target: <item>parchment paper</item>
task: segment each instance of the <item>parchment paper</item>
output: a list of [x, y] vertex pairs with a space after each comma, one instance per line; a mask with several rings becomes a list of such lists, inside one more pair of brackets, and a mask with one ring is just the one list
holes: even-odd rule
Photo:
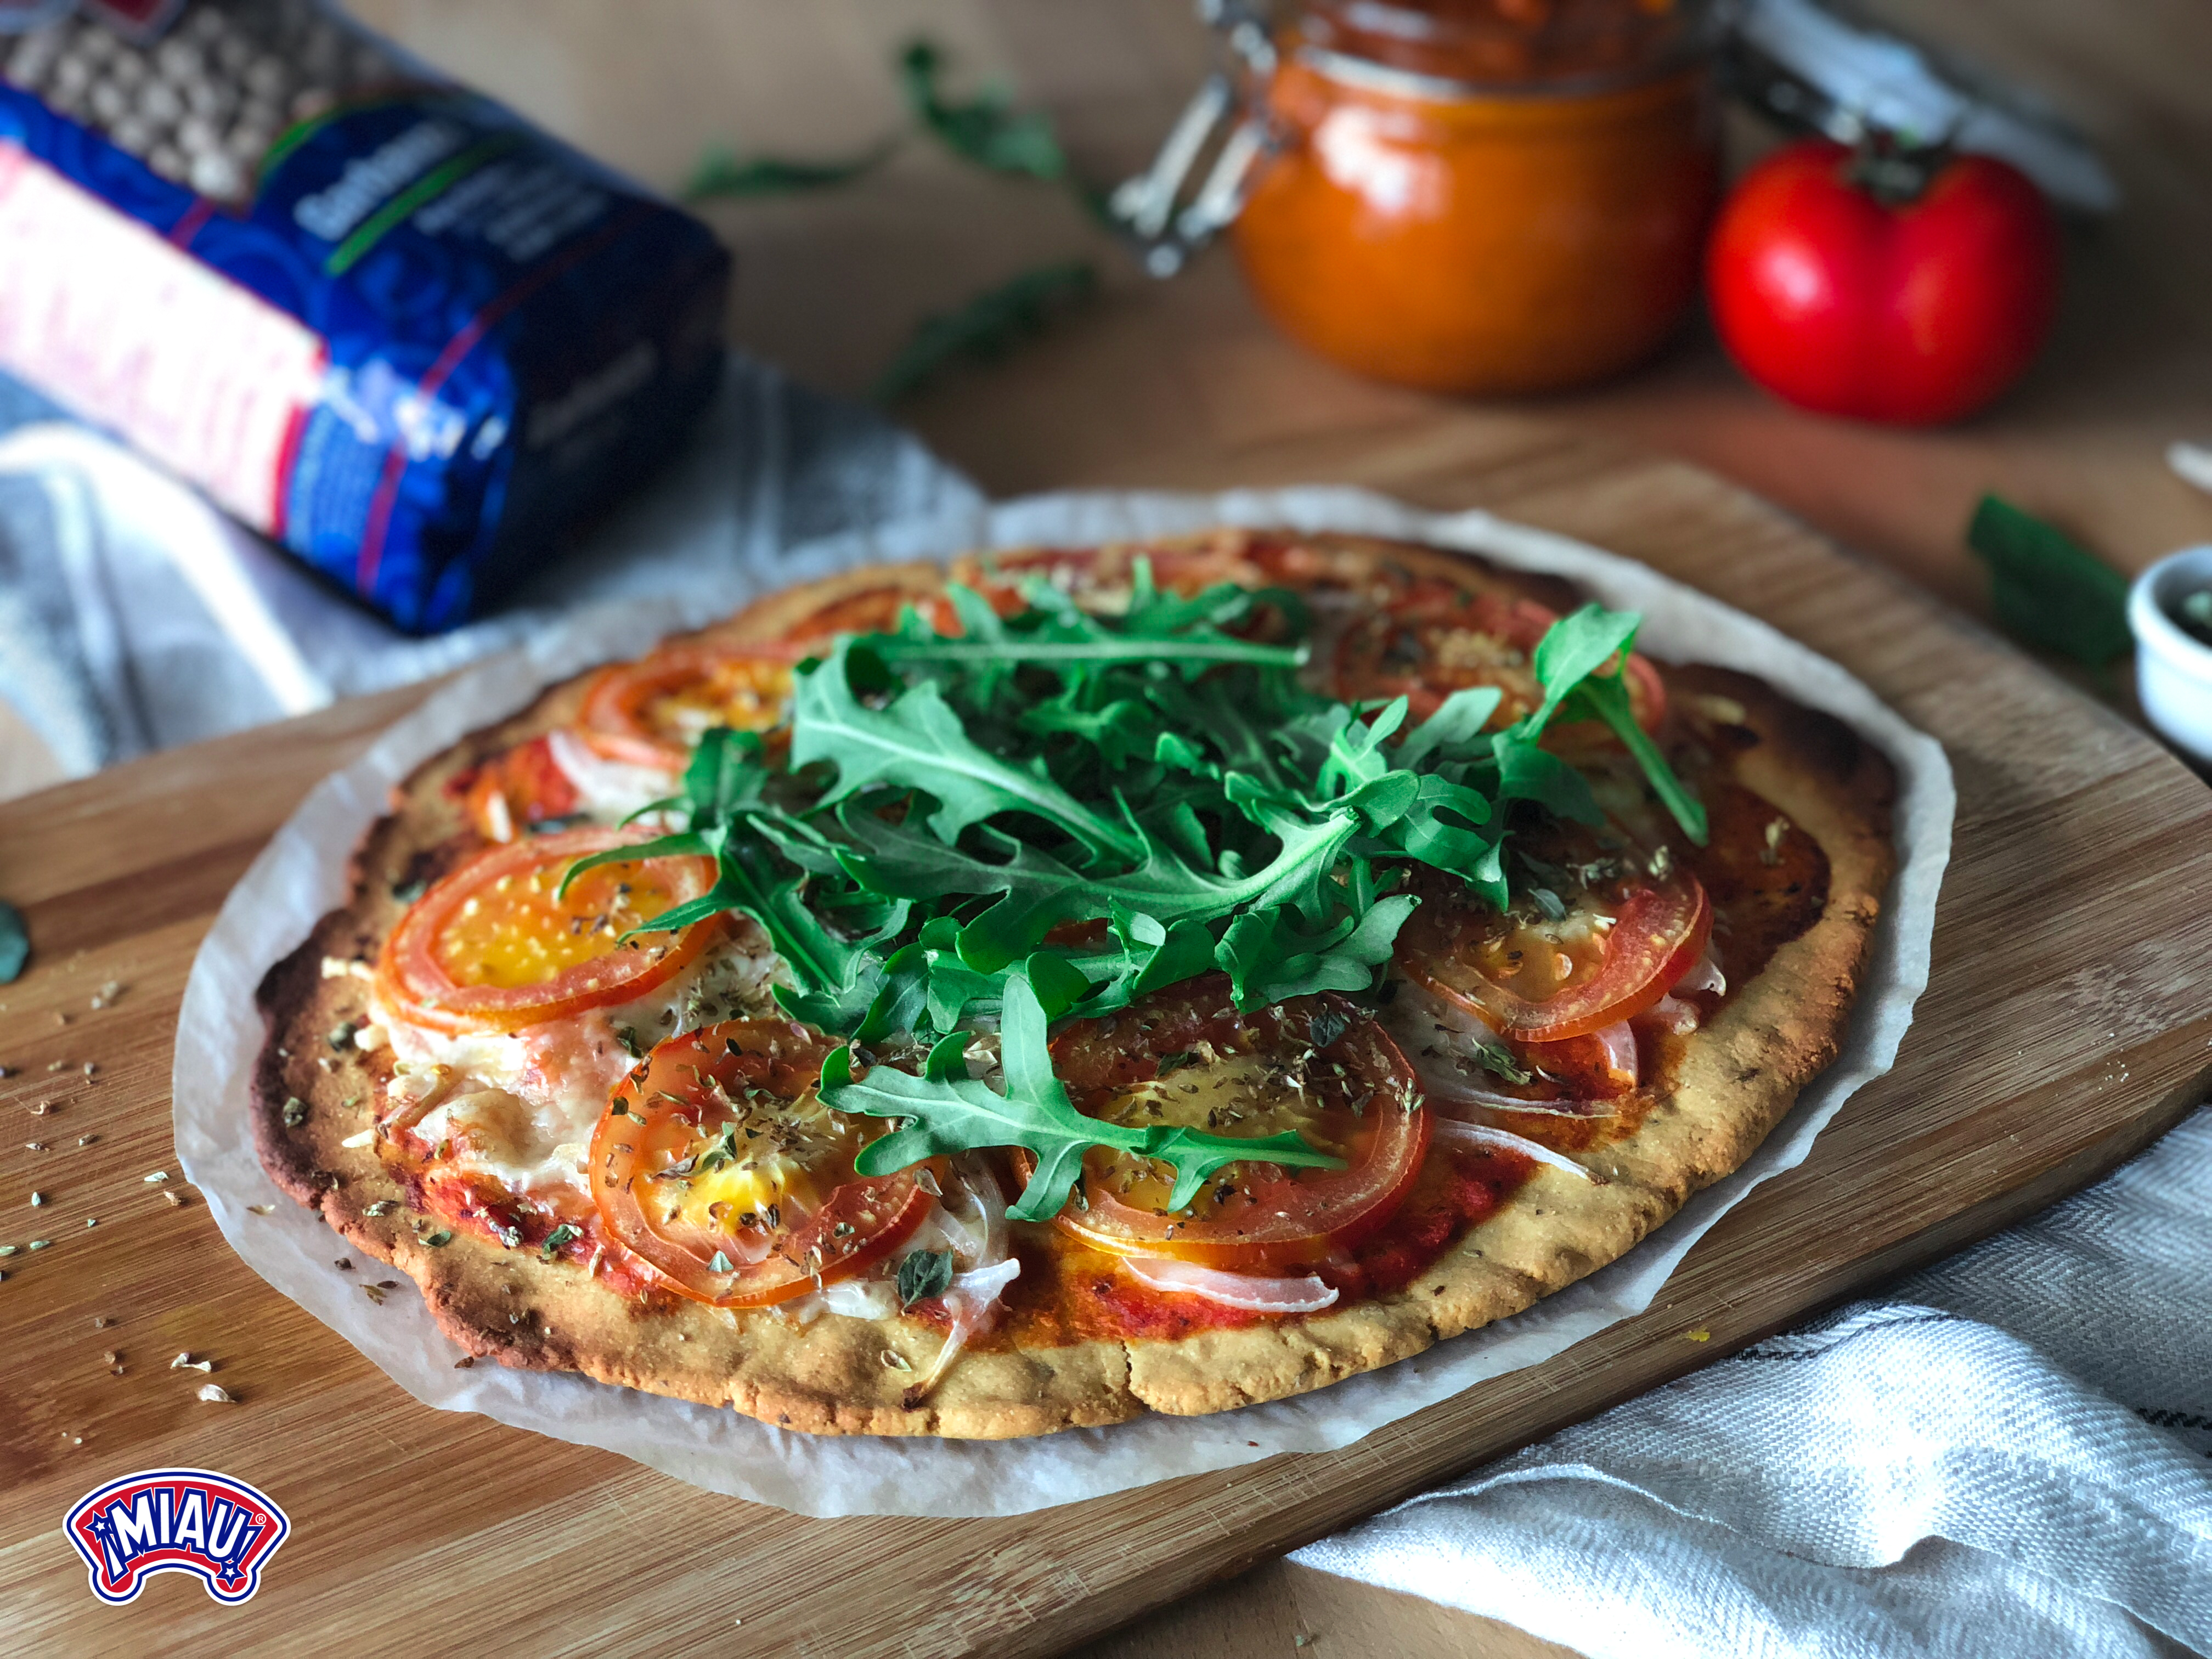
[[[1024, 1512], [1283, 1453], [1331, 1450], [1494, 1376], [1536, 1363], [1649, 1306], [1692, 1245], [1756, 1184], [1803, 1161], [1814, 1139], [1856, 1089], [1889, 1068], [1927, 976], [1936, 896], [1948, 855], [1955, 796], [1941, 745], [1903, 721], [1851, 675], [1759, 622], [1625, 558], [1479, 513], [1429, 515], [1359, 490], [1309, 488], [1205, 496], [1127, 494], [1044, 496], [814, 544], [659, 612], [595, 612], [468, 675], [389, 730], [365, 756], [314, 789], [234, 888], [198, 954], [184, 999], [173, 1084], [179, 1160], [232, 1245], [262, 1277], [339, 1333], [421, 1401], [620, 1453], [705, 1489], [818, 1516], [873, 1513], [961, 1516]], [[724, 612], [755, 593], [873, 561], [1042, 542], [1067, 545], [1192, 530], [1222, 522], [1379, 533], [1479, 551], [1504, 564], [1568, 575], [1610, 605], [1644, 613], [1640, 645], [1664, 659], [1722, 665], [1761, 675], [1844, 720], [1889, 756], [1899, 769], [1898, 872], [1875, 940], [1874, 962], [1838, 1057], [1743, 1168], [1692, 1199], [1675, 1218], [1620, 1261], [1522, 1313], [1379, 1370], [1297, 1398], [1204, 1418], [1150, 1417], [1113, 1427], [1006, 1443], [805, 1436], [737, 1414], [562, 1376], [481, 1365], [462, 1371], [418, 1296], [404, 1291], [373, 1306], [332, 1264], [331, 1235], [318, 1216], [284, 1198], [258, 1165], [247, 1121], [249, 1068], [263, 1037], [252, 994], [265, 970], [343, 898], [345, 858], [396, 782], [417, 763], [593, 660], [638, 653], [668, 629]]]

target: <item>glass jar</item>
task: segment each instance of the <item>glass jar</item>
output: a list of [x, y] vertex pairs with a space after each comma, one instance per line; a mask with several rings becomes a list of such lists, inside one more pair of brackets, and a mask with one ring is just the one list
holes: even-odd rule
[[1655, 350], [1677, 325], [1697, 291], [1703, 235], [1718, 188], [1717, 118], [1711, 65], [1717, 21], [1706, 0], [1309, 0], [1261, 41], [1243, 14], [1246, 124], [1224, 153], [1246, 150], [1233, 191], [1209, 180], [1214, 224], [1226, 223], [1254, 295], [1285, 332], [1325, 356], [1376, 378], [1449, 392], [1522, 393], [1576, 386], [1620, 371]]

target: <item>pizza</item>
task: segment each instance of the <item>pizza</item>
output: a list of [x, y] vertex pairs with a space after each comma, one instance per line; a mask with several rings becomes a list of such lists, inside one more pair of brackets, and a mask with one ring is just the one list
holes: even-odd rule
[[1750, 1153], [1838, 1048], [1892, 868], [1892, 768], [1844, 725], [1741, 672], [1654, 660], [1634, 648], [1638, 617], [1467, 555], [1360, 537], [1226, 530], [1137, 545], [1027, 550], [854, 572], [769, 597], [726, 622], [574, 678], [418, 768], [355, 852], [349, 897], [265, 976], [252, 1116], [264, 1164], [353, 1246], [408, 1273], [464, 1358], [582, 1374], [814, 1432], [1006, 1437], [1279, 1399], [1377, 1368], [1515, 1312], [1613, 1261]]

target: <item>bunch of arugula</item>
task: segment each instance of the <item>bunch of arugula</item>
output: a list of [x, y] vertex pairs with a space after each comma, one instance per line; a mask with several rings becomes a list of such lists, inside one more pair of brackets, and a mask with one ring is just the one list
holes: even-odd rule
[[[978, 592], [951, 589], [962, 633], [943, 637], [909, 609], [892, 632], [846, 637], [797, 671], [787, 764], [773, 767], [757, 735], [718, 728], [702, 739], [677, 797], [644, 810], [677, 817], [682, 830], [581, 860], [568, 872], [640, 856], [705, 854], [719, 865], [714, 888], [635, 931], [670, 930], [730, 910], [757, 922], [788, 969], [778, 999], [794, 1017], [850, 1040], [824, 1066], [823, 1096], [835, 1109], [904, 1121], [862, 1152], [861, 1173], [880, 1175], [933, 1155], [982, 1147], [1026, 1147], [1037, 1162], [1014, 1217], [1043, 1220], [1065, 1203], [1086, 1149], [1103, 1146], [1171, 1165], [1178, 1209], [1224, 1164], [1258, 1156], [1287, 1165], [1333, 1164], [1292, 1134], [1261, 1140], [1103, 1122], [1077, 1112], [1051, 1069], [1051, 1023], [1108, 1013], [1156, 990], [1219, 970], [1246, 1011], [1320, 991], [1370, 991], [1418, 898], [1406, 886], [1420, 865], [1455, 874], [1496, 908], [1510, 902], [1504, 854], [1513, 828], [1535, 812], [1593, 825], [1603, 817], [1583, 775], [1539, 744], [1554, 719], [1601, 720], [1620, 737], [1688, 836], [1703, 842], [1705, 814], [1633, 719], [1621, 665], [1640, 618], [1590, 605], [1553, 624], [1533, 655], [1544, 699], [1519, 720], [1487, 731], [1501, 693], [1463, 689], [1410, 728], [1407, 700], [1354, 707], [1303, 684], [1307, 615], [1296, 594], [1223, 585], [1187, 598], [1161, 590], [1141, 560], [1125, 613], [1097, 616], [1037, 580], [1021, 613], [1002, 618]], [[1004, 1092], [969, 1076], [968, 1049], [995, 1025]], [[918, 1073], [869, 1062], [875, 1049], [927, 1053]]]

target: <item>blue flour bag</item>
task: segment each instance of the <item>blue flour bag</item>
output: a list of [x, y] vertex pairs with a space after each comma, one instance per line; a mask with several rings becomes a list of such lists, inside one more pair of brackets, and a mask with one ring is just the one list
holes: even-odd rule
[[716, 383], [730, 260], [708, 229], [477, 94], [435, 79], [307, 0], [196, 0], [147, 6], [108, 0], [0, 37], [0, 368], [127, 441], [411, 632], [433, 632], [469, 619], [669, 453]]

